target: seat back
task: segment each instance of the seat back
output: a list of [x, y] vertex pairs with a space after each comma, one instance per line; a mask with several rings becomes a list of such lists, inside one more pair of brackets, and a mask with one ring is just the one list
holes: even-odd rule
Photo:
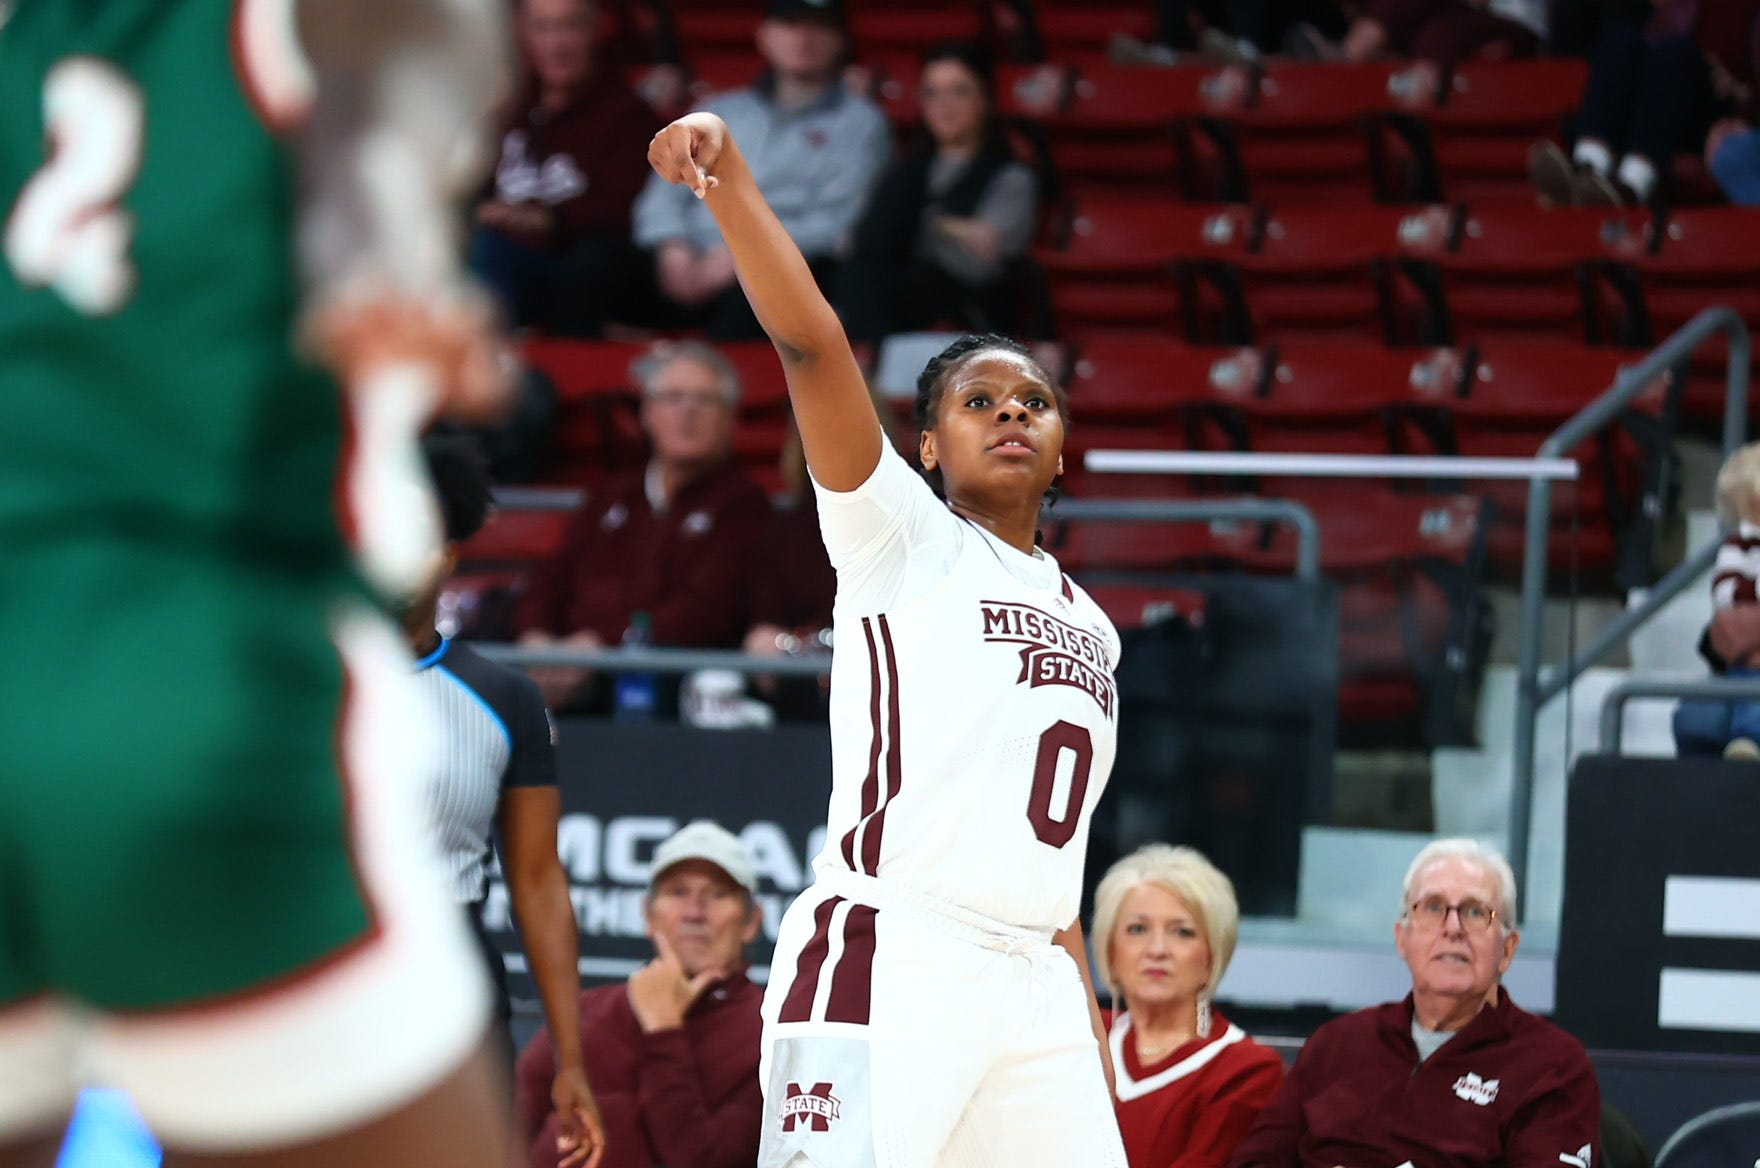
[[1672, 1135], [1657, 1155], [1655, 1168], [1742, 1168], [1760, 1161], [1760, 1101], [1750, 1101], [1714, 1109], [1690, 1121]]

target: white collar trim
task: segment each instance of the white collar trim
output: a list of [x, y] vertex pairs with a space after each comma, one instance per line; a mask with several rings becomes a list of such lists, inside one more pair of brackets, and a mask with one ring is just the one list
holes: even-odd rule
[[1226, 1048], [1246, 1039], [1248, 1035], [1239, 1027], [1231, 1022], [1223, 1034], [1184, 1059], [1140, 1081], [1133, 1077], [1127, 1067], [1124, 1044], [1130, 1030], [1130, 1017], [1127, 1011], [1115, 1019], [1109, 1038], [1115, 1074], [1117, 1098], [1122, 1102], [1138, 1099], [1196, 1072], [1209, 1064]]

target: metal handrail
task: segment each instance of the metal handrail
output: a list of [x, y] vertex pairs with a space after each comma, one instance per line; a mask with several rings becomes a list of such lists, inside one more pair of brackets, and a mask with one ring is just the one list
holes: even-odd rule
[[680, 675], [706, 669], [726, 669], [740, 672], [784, 676], [815, 676], [829, 672], [830, 655], [822, 653], [793, 656], [758, 656], [734, 650], [706, 650], [654, 646], [618, 647], [589, 650], [552, 645], [535, 646], [472, 641], [471, 647], [490, 659], [515, 667], [553, 666], [590, 669], [610, 673], [637, 672]]
[[1313, 582], [1320, 576], [1321, 536], [1319, 525], [1311, 510], [1299, 502], [1285, 499], [1245, 497], [1213, 500], [1060, 500], [1045, 516], [1049, 519], [1104, 520], [1142, 522], [1282, 522], [1294, 528], [1297, 536], [1295, 578]]
[[[1584, 652], [1542, 676], [1540, 658], [1548, 568], [1547, 544], [1552, 483], [1536, 477], [1529, 486], [1523, 569], [1515, 736], [1509, 831], [1510, 860], [1519, 887], [1526, 886], [1539, 709], [1614, 648], [1703, 571], [1716, 549], [1709, 549], [1676, 568], [1651, 589], [1643, 605], [1615, 623]], [[1725, 305], [1703, 310], [1634, 365], [1622, 371], [1610, 388], [1547, 437], [1536, 453], [1536, 458], [1559, 458], [1616, 418], [1655, 381], [1711, 336], [1721, 333], [1729, 340], [1723, 439], [1726, 455], [1746, 440], [1750, 338], [1741, 316]]]
[[1600, 717], [1599, 747], [1602, 754], [1619, 754], [1622, 748], [1624, 707], [1632, 700], [1687, 699], [1726, 701], [1746, 699], [1760, 701], [1760, 678], [1748, 679], [1715, 678], [1691, 680], [1627, 679], [1615, 685], [1603, 699]]

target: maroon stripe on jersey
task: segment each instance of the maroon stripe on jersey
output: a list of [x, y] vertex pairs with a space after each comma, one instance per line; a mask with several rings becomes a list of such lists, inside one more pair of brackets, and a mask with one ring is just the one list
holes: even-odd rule
[[882, 747], [880, 711], [881, 695], [881, 682], [879, 653], [876, 645], [871, 618], [863, 618], [862, 625], [867, 644], [870, 663], [870, 709], [871, 741], [870, 764], [862, 789], [861, 813], [856, 823], [845, 835], [842, 841], [842, 851], [849, 869], [857, 870], [856, 840], [868, 818], [874, 813], [879, 801], [879, 766]]
[[1069, 577], [1065, 573], [1062, 578], [1062, 594], [1067, 601], [1074, 602], [1073, 588]]
[[880, 615], [879, 626], [885, 653], [885, 669], [888, 693], [886, 767], [887, 783], [885, 799], [874, 814], [862, 840], [862, 872], [876, 876], [884, 828], [885, 813], [901, 787], [900, 718], [898, 687], [899, 678], [895, 651], [886, 616]]
[[877, 909], [864, 904], [852, 902], [843, 927], [843, 951], [832, 973], [824, 1021], [867, 1025], [870, 1021], [872, 970], [875, 951], [875, 924]]
[[779, 1023], [810, 1021], [813, 1003], [824, 964], [828, 954], [830, 920], [836, 908], [842, 901], [841, 897], [833, 896], [822, 902], [814, 912], [815, 932], [797, 958], [794, 979], [778, 1015]]

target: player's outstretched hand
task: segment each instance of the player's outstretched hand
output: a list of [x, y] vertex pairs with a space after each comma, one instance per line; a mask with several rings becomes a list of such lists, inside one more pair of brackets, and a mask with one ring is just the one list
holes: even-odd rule
[[559, 1168], [598, 1168], [605, 1151], [605, 1137], [602, 1120], [584, 1073], [577, 1068], [560, 1072], [553, 1081], [552, 1100], [557, 1120], [557, 1147]]
[[686, 186], [700, 198], [719, 182], [714, 175], [714, 169], [729, 139], [726, 123], [713, 113], [696, 112], [677, 119], [659, 131], [651, 140], [648, 157], [651, 166], [665, 181]]

